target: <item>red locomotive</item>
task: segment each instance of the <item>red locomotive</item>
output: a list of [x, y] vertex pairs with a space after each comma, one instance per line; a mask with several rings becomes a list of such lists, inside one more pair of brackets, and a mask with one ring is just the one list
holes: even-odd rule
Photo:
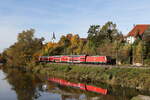
[[64, 55], [60, 56], [40, 56], [39, 59], [40, 62], [49, 62], [64, 63], [81, 63], [96, 64], [114, 64], [114, 61], [111, 57], [107, 56], [95, 56], [81, 55]]

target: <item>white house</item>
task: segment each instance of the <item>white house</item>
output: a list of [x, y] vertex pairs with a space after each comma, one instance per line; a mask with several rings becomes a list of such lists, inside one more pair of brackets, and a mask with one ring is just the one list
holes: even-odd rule
[[136, 36], [138, 35], [142, 35], [150, 26], [150, 24], [137, 24], [139, 25], [135, 25], [133, 29], [128, 33], [126, 37], [126, 41], [131, 44], [134, 43], [135, 39], [136, 41]]

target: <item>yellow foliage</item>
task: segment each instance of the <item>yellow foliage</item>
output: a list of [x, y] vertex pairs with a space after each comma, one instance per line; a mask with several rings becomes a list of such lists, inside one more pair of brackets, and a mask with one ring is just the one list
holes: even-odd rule
[[46, 45], [47, 48], [53, 48], [58, 44], [56, 43], [48, 42]]
[[47, 51], [51, 48], [55, 48], [57, 45], [57, 43], [48, 42], [48, 43], [44, 45], [44, 50]]
[[40, 49], [39, 51], [34, 53], [33, 56], [33, 60], [38, 61], [39, 56], [42, 56], [43, 55]]
[[75, 35], [71, 37], [71, 48], [74, 54], [78, 54], [78, 50], [77, 50], [79, 46], [80, 39], [78, 35]]

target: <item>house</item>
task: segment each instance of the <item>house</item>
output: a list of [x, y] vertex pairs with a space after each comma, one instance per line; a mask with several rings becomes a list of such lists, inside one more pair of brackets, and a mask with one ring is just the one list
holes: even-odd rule
[[128, 33], [126, 37], [126, 41], [131, 44], [134, 43], [135, 39], [136, 41], [136, 36], [139, 35], [145, 34], [143, 33], [148, 30], [149, 27], [150, 29], [150, 24], [137, 24], [139, 25], [135, 25], [133, 29]]

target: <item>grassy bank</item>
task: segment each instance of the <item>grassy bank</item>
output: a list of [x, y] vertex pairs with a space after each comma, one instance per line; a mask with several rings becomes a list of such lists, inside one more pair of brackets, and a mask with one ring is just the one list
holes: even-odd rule
[[64, 78], [71, 81], [77, 81], [94, 84], [95, 83], [106, 83], [112, 85], [119, 85], [125, 87], [138, 88], [136, 89], [149, 90], [150, 92], [150, 69], [138, 68], [116, 68], [98, 67], [88, 66], [82, 65], [84, 66], [73, 65], [69, 65], [51, 64], [40, 64], [33, 67], [32, 67], [33, 65], [30, 66], [30, 67], [34, 73], [47, 74], [45, 75], [57, 77]]

